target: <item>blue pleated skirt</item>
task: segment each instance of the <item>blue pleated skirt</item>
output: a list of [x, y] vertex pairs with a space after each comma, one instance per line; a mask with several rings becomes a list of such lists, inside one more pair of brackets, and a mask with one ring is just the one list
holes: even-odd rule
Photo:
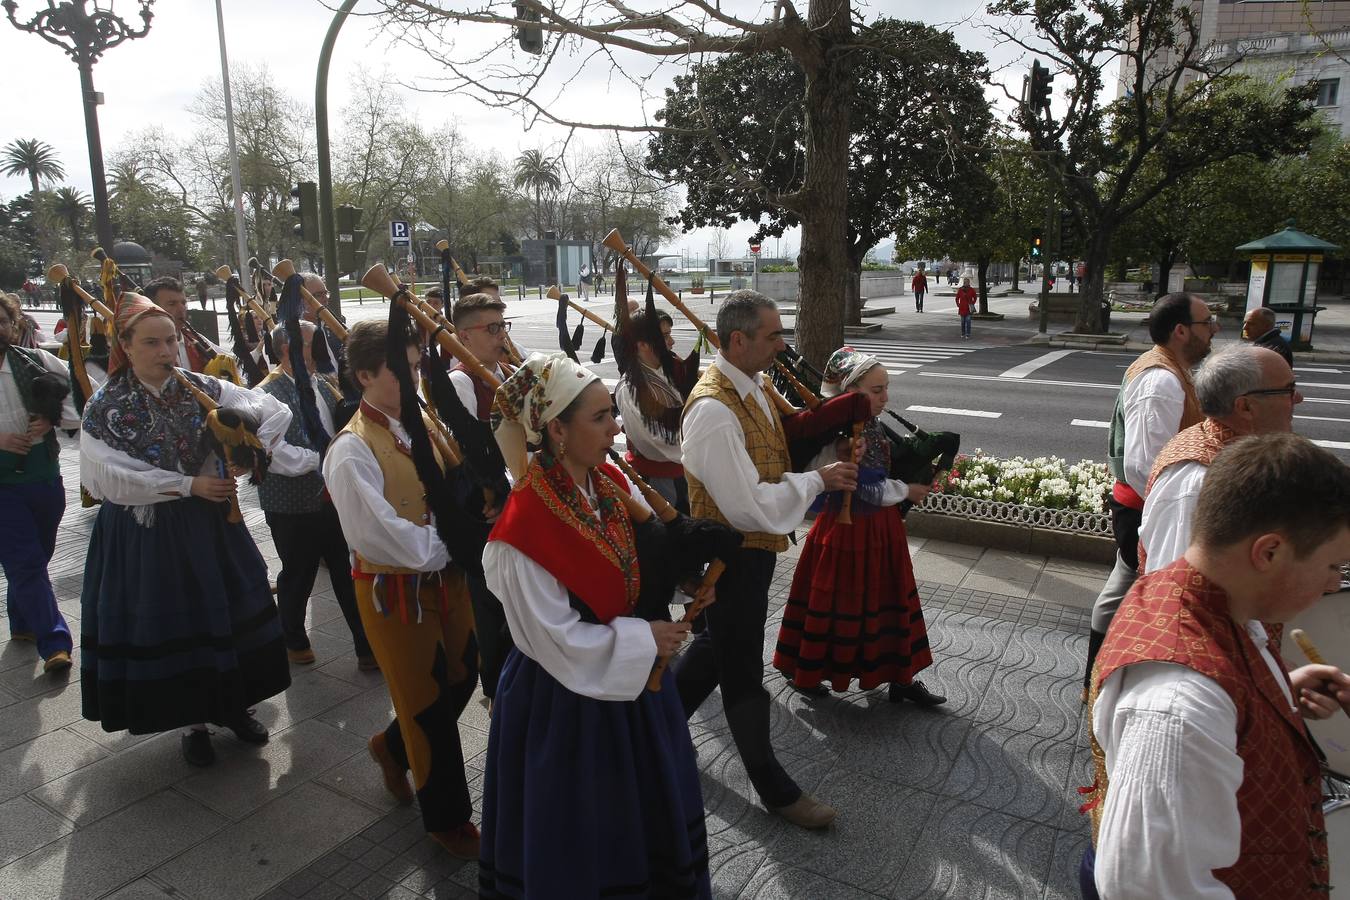
[[150, 526], [138, 524], [129, 507], [103, 502], [89, 544], [81, 598], [81, 674], [83, 715], [109, 731], [151, 733], [202, 722], [221, 722], [290, 686], [290, 674], [276, 608], [269, 586], [266, 564], [243, 523], [228, 523], [221, 505], [193, 497], [156, 504]]
[[600, 701], [568, 691], [532, 659], [513, 649], [504, 666], [493, 707], [484, 785], [479, 897], [488, 898], [711, 898], [702, 796], [694, 751], [672, 674], [666, 671], [661, 692], [644, 691], [636, 701]]

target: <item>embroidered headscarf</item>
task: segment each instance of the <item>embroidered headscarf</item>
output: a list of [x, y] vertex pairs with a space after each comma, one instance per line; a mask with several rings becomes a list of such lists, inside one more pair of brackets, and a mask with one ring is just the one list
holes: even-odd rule
[[108, 373], [110, 378], [130, 365], [129, 360], [123, 347], [120, 338], [129, 334], [139, 322], [154, 316], [162, 316], [172, 321], [172, 316], [148, 298], [138, 294], [128, 292], [121, 295], [114, 317], [115, 330], [119, 338], [111, 344]]
[[564, 410], [593, 382], [599, 380], [599, 376], [570, 359], [562, 352], [550, 354], [534, 353], [497, 389], [491, 415], [492, 429], [513, 477], [517, 479], [524, 477], [527, 466], [527, 448], [542, 446], [545, 425]]
[[834, 397], [841, 394], [880, 362], [875, 356], [844, 346], [832, 354], [827, 363], [822, 380], [821, 393], [824, 397]]

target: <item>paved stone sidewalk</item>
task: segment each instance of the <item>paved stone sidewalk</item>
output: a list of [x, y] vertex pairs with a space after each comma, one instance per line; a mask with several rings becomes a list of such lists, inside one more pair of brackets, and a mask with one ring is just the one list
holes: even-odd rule
[[[805, 833], [767, 814], [755, 799], [714, 696], [690, 723], [703, 775], [715, 896], [731, 898], [1076, 897], [1076, 866], [1088, 836], [1075, 788], [1089, 780], [1079, 683], [1087, 629], [1084, 599], [1105, 568], [915, 540], [916, 562], [936, 663], [923, 678], [951, 699], [938, 712], [889, 704], [882, 690], [811, 699], [795, 693], [766, 664], [766, 684], [773, 695], [773, 739], [785, 765], [805, 788], [839, 807], [839, 820], [827, 833]], [[387, 722], [392, 710], [380, 676], [358, 673], [345, 625], [322, 573], [309, 613], [317, 665], [295, 668], [292, 688], [257, 709], [273, 738], [257, 751], [222, 735], [216, 740], [220, 760], [209, 770], [193, 770], [180, 757], [178, 735], [107, 734], [80, 717], [78, 677], [58, 681], [43, 675], [33, 645], [8, 641], [8, 621], [0, 618], [0, 899], [174, 898], [181, 900], [268, 898], [456, 898], [476, 895], [476, 865], [454, 861], [424, 837], [416, 810], [393, 804], [365, 752], [365, 739]], [[76, 448], [63, 438], [69, 504], [52, 572], [62, 608], [77, 635], [84, 551], [95, 511], [78, 507]], [[487, 739], [487, 713], [476, 697], [459, 723], [477, 808]], [[249, 488], [244, 512], [275, 575], [276, 556]], [[780, 561], [772, 595], [775, 611], [784, 603], [795, 553]], [[773, 651], [778, 615], [766, 627], [765, 662]]]

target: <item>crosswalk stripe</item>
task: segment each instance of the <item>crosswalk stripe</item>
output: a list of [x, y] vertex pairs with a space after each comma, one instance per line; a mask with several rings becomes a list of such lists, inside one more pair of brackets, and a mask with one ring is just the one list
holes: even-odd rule
[[1350, 442], [1323, 440], [1314, 440], [1313, 443], [1319, 446], [1330, 449], [1350, 449]]
[[993, 419], [1000, 418], [1003, 413], [997, 412], [983, 411], [914, 405], [907, 408], [905, 411], [918, 412]]
[[1110, 423], [1106, 421], [1079, 419], [1073, 419], [1070, 423], [1071, 426], [1089, 427], [1096, 428], [1110, 428]]

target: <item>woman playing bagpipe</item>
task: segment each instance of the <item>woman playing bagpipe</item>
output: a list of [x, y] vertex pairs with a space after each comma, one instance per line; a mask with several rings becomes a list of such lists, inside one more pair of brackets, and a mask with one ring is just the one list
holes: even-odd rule
[[117, 331], [107, 383], [94, 394], [83, 413], [80, 480], [88, 493], [103, 501], [90, 540], [82, 589], [81, 662], [83, 715], [108, 731], [155, 732], [192, 725], [183, 738], [183, 754], [192, 765], [207, 765], [215, 759], [205, 722], [226, 726], [242, 741], [258, 744], [268, 740], [268, 730], [253, 717], [249, 707], [288, 688], [290, 675], [266, 565], [238, 513], [235, 478], [251, 467], [255, 480], [265, 474], [268, 452], [280, 444], [292, 414], [272, 398], [177, 368], [178, 328], [169, 314], [142, 296], [124, 293], [114, 319]]
[[[888, 401], [888, 373], [876, 358], [844, 346], [828, 359], [821, 391], [826, 397], [855, 392], [871, 400], [871, 416], [861, 428], [858, 488], [847, 502], [842, 492], [827, 493], [817, 503], [817, 515], [803, 547], [784, 612], [772, 664], [799, 690], [821, 693], [846, 690], [855, 678], [863, 691], [888, 683], [891, 702], [908, 700], [924, 706], [940, 705], [946, 699], [930, 692], [913, 676], [932, 661], [900, 507], [903, 501], [921, 503], [930, 486], [889, 479], [891, 443], [877, 419]], [[849, 450], [827, 446], [821, 457], [847, 458]], [[851, 523], [846, 523], [842, 514], [846, 502]]]
[[489, 587], [503, 603], [515, 642], [500, 679], [491, 724], [484, 788], [480, 897], [555, 898], [711, 896], [703, 808], [695, 756], [678, 693], [669, 671], [648, 691], [654, 661], [675, 651], [689, 634], [689, 624], [666, 622], [676, 581], [712, 558], [732, 554], [741, 537], [723, 525], [680, 517], [661, 527], [619, 471], [604, 462], [618, 429], [608, 393], [598, 377], [561, 354], [532, 354], [498, 391], [494, 409], [494, 431], [517, 480], [483, 555]]
[[415, 788], [425, 830], [450, 854], [463, 860], [478, 857], [479, 833], [474, 825], [457, 723], [474, 690], [478, 670], [474, 623], [464, 571], [481, 568], [480, 548], [487, 525], [468, 516], [457, 501], [449, 448], [431, 440], [437, 426], [419, 410], [416, 371], [421, 345], [400, 302], [394, 302], [387, 321], [361, 321], [350, 330], [346, 348], [347, 372], [363, 391], [359, 408], [329, 446], [322, 471], [351, 551], [358, 609], [367, 639], [385, 677], [397, 719], [369, 740], [369, 753], [380, 767], [387, 790], [403, 803], [412, 802]]

